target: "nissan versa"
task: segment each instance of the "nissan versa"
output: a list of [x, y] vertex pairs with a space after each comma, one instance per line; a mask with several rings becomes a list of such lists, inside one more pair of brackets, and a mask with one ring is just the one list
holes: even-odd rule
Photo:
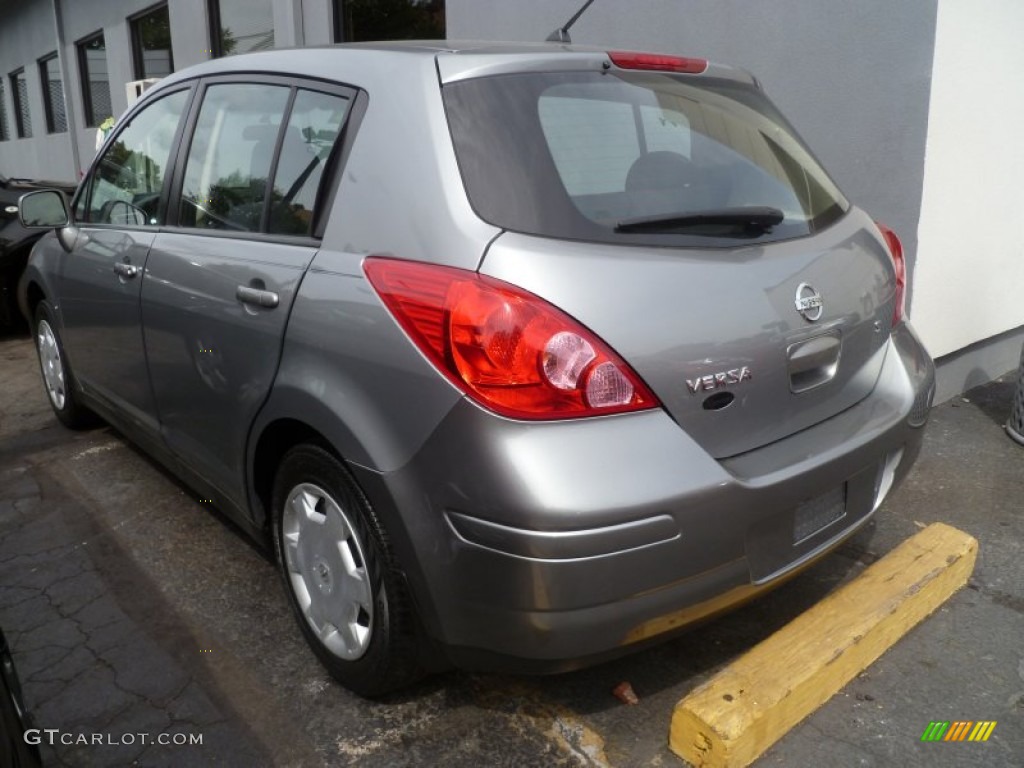
[[749, 73], [697, 59], [552, 45], [465, 44], [442, 42], [345, 46], [233, 56], [181, 71], [162, 80], [122, 117], [69, 204], [58, 191], [29, 192], [19, 203], [25, 224], [52, 230], [37, 243], [20, 288], [21, 309], [32, 318], [46, 392], [60, 421], [73, 428], [102, 416], [275, 550], [298, 625], [322, 662], [342, 684], [366, 696], [391, 690], [442, 664], [542, 672], [566, 670], [628, 651], [752, 596], [836, 546], [865, 523], [917, 456], [933, 392], [934, 368], [904, 316], [905, 262], [897, 236], [849, 203]]

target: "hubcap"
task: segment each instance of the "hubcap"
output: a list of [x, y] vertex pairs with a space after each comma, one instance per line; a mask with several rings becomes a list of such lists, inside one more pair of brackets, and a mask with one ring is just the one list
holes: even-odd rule
[[37, 344], [45, 386], [52, 403], [57, 410], [63, 410], [66, 400], [65, 373], [55, 335], [46, 320], [41, 320], [38, 325], [37, 332]]
[[349, 519], [336, 501], [323, 488], [304, 482], [292, 489], [287, 498], [282, 517], [282, 535], [285, 565], [293, 593], [306, 620], [327, 650], [345, 660], [357, 660], [366, 652], [372, 636], [374, 611], [372, 588], [366, 566], [363, 545]]

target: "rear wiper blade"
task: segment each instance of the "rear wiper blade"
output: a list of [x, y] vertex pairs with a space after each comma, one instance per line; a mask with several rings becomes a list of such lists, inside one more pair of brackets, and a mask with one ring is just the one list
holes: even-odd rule
[[746, 231], [761, 233], [782, 222], [786, 216], [780, 209], [764, 206], [749, 206], [680, 213], [674, 213], [622, 219], [614, 227], [615, 232], [661, 232], [705, 226], [739, 227]]

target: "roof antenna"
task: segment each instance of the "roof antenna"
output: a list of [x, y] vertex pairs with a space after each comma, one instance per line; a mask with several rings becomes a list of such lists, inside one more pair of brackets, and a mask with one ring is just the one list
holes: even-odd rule
[[586, 0], [582, 7], [561, 27], [555, 29], [545, 40], [548, 42], [572, 43], [569, 33], [569, 30], [588, 8], [594, 0]]

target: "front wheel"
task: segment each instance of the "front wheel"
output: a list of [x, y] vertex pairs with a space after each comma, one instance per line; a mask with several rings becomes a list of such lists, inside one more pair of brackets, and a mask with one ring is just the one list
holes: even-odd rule
[[332, 455], [318, 446], [300, 445], [286, 453], [275, 480], [273, 499], [275, 548], [288, 598], [306, 640], [329, 672], [344, 686], [363, 696], [380, 695], [411, 683], [422, 674], [417, 663], [411, 605], [393, 559], [386, 532], [367, 501], [342, 464]]
[[97, 417], [78, 401], [72, 382], [72, 376], [62, 344], [56, 328], [53, 311], [46, 301], [40, 301], [36, 308], [34, 318], [35, 340], [44, 386], [55, 414], [64, 425], [72, 429], [84, 429], [96, 425], [98, 421]]

